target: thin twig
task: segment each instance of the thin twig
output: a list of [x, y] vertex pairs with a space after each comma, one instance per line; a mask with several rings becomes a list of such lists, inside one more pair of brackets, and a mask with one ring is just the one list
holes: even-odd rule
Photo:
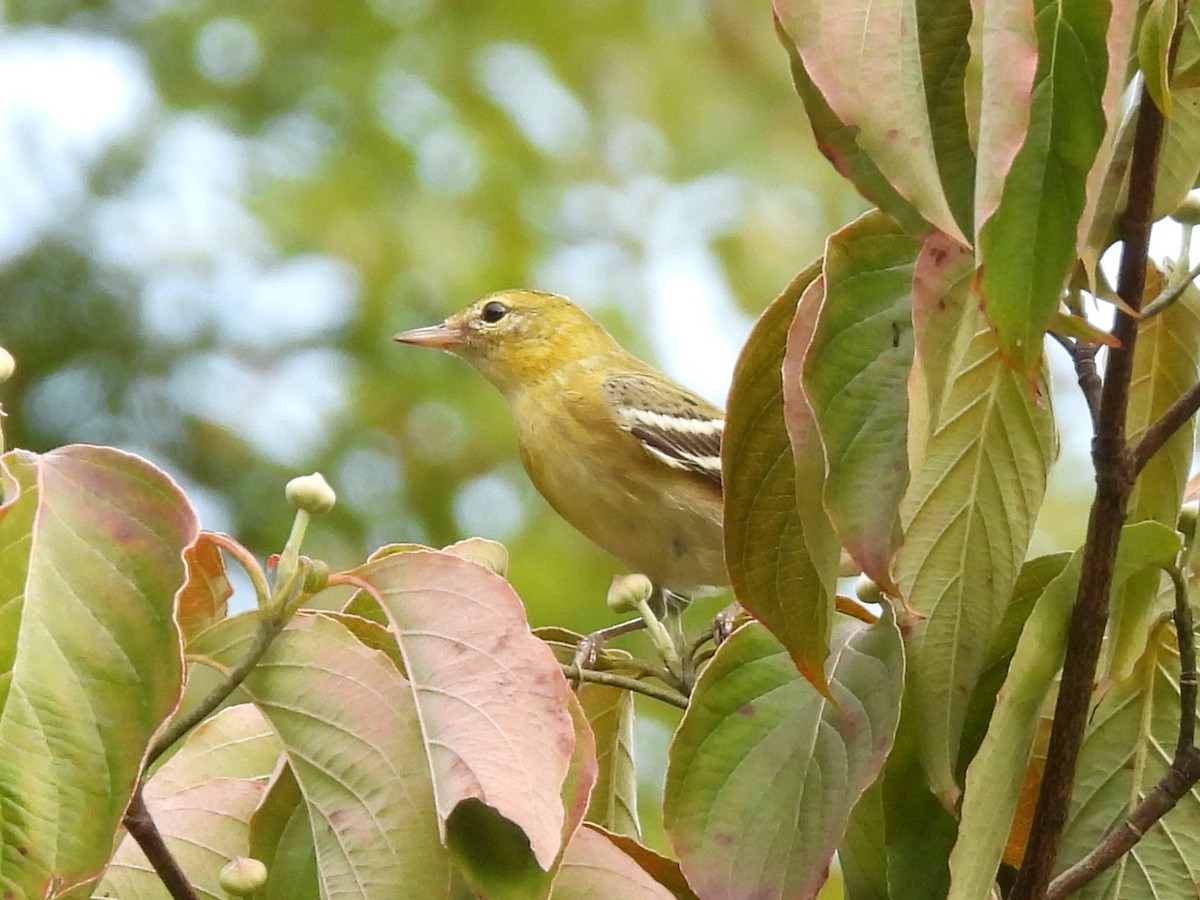
[[1122, 823], [1107, 834], [1096, 848], [1053, 880], [1046, 893], [1047, 900], [1061, 900], [1092, 880], [1138, 843], [1147, 830], [1164, 815], [1169, 812], [1200, 778], [1200, 751], [1193, 747], [1181, 757], [1177, 756], [1163, 778], [1131, 812]]
[[565, 676], [571, 680], [601, 684], [620, 688], [649, 697], [679, 708], [686, 710], [688, 705], [688, 698], [681, 693], [672, 689], [609, 672], [593, 670], [573, 665], [563, 664], [561, 668]]
[[283, 629], [286, 621], [280, 611], [261, 610], [256, 613], [260, 616], [251, 647], [246, 656], [233, 668], [227, 672], [221, 682], [214, 688], [193, 708], [185, 714], [171, 721], [150, 747], [147, 757], [147, 765], [152, 763], [182, 737], [220, 706], [242, 683], [262, 658], [273, 640]]
[[1107, 834], [1095, 848], [1053, 880], [1047, 892], [1047, 900], [1059, 900], [1078, 890], [1105, 871], [1134, 846], [1149, 829], [1177, 804], [1200, 779], [1200, 753], [1194, 745], [1197, 690], [1195, 639], [1186, 582], [1178, 567], [1169, 566], [1164, 569], [1172, 580], [1175, 600], [1174, 619], [1180, 659], [1180, 718], [1176, 750], [1171, 766], [1158, 783], [1128, 815], [1122, 823]]
[[198, 896], [188, 881], [184, 873], [166, 845], [144, 801], [141, 782], [139, 783], [123, 818], [123, 823], [127, 831], [140, 847], [158, 876], [174, 900], [198, 900]]
[[[1079, 584], [1068, 633], [1068, 641], [1045, 767], [1025, 854], [1009, 900], [1041, 900], [1046, 897], [1064, 829], [1090, 705], [1096, 668], [1109, 612], [1109, 598], [1118, 543], [1134, 479], [1125, 430], [1140, 305], [1143, 293], [1156, 177], [1164, 127], [1163, 115], [1143, 86], [1140, 97], [1131, 158], [1127, 206], [1119, 223], [1123, 245], [1116, 292], [1132, 312], [1118, 308], [1113, 333], [1119, 344], [1108, 351], [1092, 454], [1096, 475], [1096, 491], [1090, 512]], [[1182, 29], [1177, 24], [1172, 42], [1172, 61]]]
[[1200, 383], [1193, 385], [1182, 395], [1154, 422], [1148, 427], [1130, 454], [1133, 470], [1136, 475], [1153, 456], [1200, 408]]
[[257, 604], [260, 608], [266, 606], [271, 593], [262, 569], [257, 560], [244, 546], [229, 536], [219, 532], [206, 532], [207, 537], [215, 544], [237, 560], [249, 578], [256, 594]]
[[1185, 276], [1170, 285], [1142, 309], [1140, 318], [1144, 321], [1160, 313], [1177, 300], [1183, 293], [1200, 275], [1200, 263], [1198, 263], [1187, 272]]
[[1167, 571], [1173, 582], [1175, 598], [1175, 607], [1173, 613], [1180, 659], [1180, 723], [1175, 758], [1181, 758], [1195, 744], [1195, 724], [1198, 682], [1196, 664], [1195, 636], [1193, 629], [1193, 618], [1186, 582], [1181, 571], [1175, 567], [1168, 567]]

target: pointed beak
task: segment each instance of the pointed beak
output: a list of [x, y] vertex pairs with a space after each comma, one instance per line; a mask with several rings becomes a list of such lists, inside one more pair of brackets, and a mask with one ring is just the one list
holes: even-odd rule
[[409, 330], [394, 335], [393, 340], [404, 343], [446, 349], [452, 349], [462, 343], [463, 337], [461, 330], [446, 323], [429, 326]]

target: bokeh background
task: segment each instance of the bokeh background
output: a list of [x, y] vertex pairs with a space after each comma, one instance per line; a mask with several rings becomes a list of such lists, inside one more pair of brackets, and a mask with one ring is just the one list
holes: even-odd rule
[[[825, 235], [867, 208], [817, 152], [773, 32], [769, 4], [729, 0], [284, 0], [250, 4], [225, 0], [9, 0], [0, 10], [0, 341], [17, 359], [17, 376], [1, 388], [7, 445], [39, 451], [73, 441], [108, 443], [149, 457], [183, 484], [208, 528], [230, 532], [261, 556], [280, 549], [292, 518], [281, 488], [293, 474], [322, 470], [341, 495], [336, 510], [313, 529], [305, 550], [336, 568], [353, 565], [381, 543], [410, 540], [440, 546], [474, 533], [501, 540], [511, 549], [511, 577], [536, 624], [562, 624], [584, 631], [613, 623], [602, 597], [616, 565], [559, 521], [523, 477], [504, 403], [469, 367], [445, 355], [392, 344], [394, 331], [439, 320], [484, 292], [527, 285], [568, 294], [610, 327], [627, 346], [721, 403], [736, 354], [756, 314], [821, 250]], [[1082, 531], [1087, 466], [1060, 465], [1037, 550], [1073, 546]], [[647, 717], [638, 733], [651, 795], [659, 779], [670, 720]], [[1060, 377], [1066, 451], [1086, 451], [1088, 433], [1068, 377]]]

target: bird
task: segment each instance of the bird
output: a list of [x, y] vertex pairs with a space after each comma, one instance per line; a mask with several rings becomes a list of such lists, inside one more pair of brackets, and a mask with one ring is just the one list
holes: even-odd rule
[[487, 294], [439, 324], [396, 333], [396, 342], [443, 349], [473, 365], [507, 401], [515, 427], [520, 459], [534, 487], [563, 519], [630, 570], [648, 577], [663, 598], [690, 598], [728, 585], [722, 538], [723, 505], [720, 449], [725, 420], [721, 409], [622, 348], [600, 324], [564, 296], [538, 290], [513, 289]]

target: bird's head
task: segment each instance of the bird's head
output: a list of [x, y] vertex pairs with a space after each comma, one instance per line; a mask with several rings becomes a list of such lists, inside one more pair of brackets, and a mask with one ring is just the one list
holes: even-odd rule
[[615, 342], [599, 324], [563, 296], [540, 291], [515, 289], [492, 293], [477, 300], [440, 324], [401, 332], [393, 338], [399, 342], [440, 348], [459, 356], [471, 363], [504, 394], [536, 382], [566, 363], [615, 349]]

